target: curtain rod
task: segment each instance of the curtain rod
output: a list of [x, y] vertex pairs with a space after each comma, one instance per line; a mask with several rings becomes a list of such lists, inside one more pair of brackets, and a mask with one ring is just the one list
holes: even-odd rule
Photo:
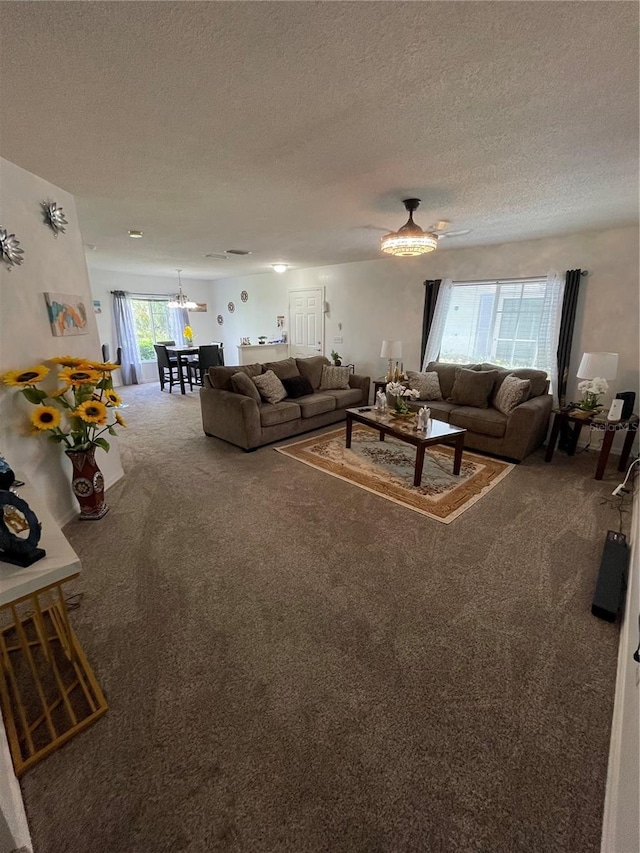
[[[127, 296], [135, 298], [160, 299], [168, 299], [174, 296], [174, 293], [143, 293], [131, 292], [123, 291]], [[111, 294], [121, 291], [110, 291]]]
[[[500, 279], [494, 279], [480, 280], [476, 279], [470, 280], [452, 280], [453, 284], [469, 285], [476, 284], [496, 284], [514, 282], [531, 282], [545, 280], [548, 275], [541, 275], [543, 276], [523, 277], [519, 277]], [[581, 276], [587, 276], [590, 272], [587, 270], [581, 270]]]

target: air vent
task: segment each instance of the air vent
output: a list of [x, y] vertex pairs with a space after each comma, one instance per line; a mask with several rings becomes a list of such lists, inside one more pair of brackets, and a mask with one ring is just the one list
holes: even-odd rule
[[250, 253], [252, 252], [245, 250], [233, 249], [229, 249], [224, 251], [228, 254], [239, 256], [244, 256], [252, 254]]
[[218, 253], [208, 253], [204, 255], [205, 258], [221, 260], [225, 260], [229, 258], [227, 256], [226, 254]]

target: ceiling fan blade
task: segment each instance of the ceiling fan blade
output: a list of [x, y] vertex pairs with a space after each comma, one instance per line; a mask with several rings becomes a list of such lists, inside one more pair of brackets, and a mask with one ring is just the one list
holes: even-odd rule
[[360, 226], [358, 227], [365, 230], [369, 230], [378, 231], [384, 233], [389, 233], [393, 231], [393, 229], [387, 227], [387, 228], [379, 226], [372, 225], [367, 225]]
[[439, 236], [444, 238], [462, 236], [471, 233], [472, 229], [467, 229], [463, 230], [453, 231], [441, 233]]

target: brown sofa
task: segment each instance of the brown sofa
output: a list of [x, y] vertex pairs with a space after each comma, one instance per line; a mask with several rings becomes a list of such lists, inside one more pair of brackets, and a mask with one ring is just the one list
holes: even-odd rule
[[[437, 362], [430, 362], [424, 372], [435, 371], [438, 375], [443, 400], [418, 401], [409, 404], [413, 410], [428, 405], [434, 418], [466, 429], [465, 447], [520, 461], [542, 444], [546, 437], [549, 419], [553, 404], [549, 389], [547, 374], [543, 371], [531, 369], [508, 369], [488, 363], [462, 365]], [[456, 370], [461, 367], [476, 371], [498, 371], [498, 377], [489, 396], [487, 408], [460, 405], [449, 401], [456, 376]], [[510, 373], [522, 379], [529, 379], [531, 383], [529, 398], [518, 406], [507, 416], [491, 406], [502, 379]]]
[[[344, 420], [346, 408], [367, 405], [371, 378], [350, 374], [348, 389], [319, 391], [323, 365], [330, 365], [329, 360], [323, 356], [302, 359], [290, 358], [274, 362], [225, 367], [211, 367], [204, 378], [204, 386], [200, 391], [203, 430], [207, 435], [223, 439], [248, 451], [271, 442]], [[276, 404], [261, 402], [233, 390], [231, 379], [234, 373], [243, 373], [250, 377], [259, 375], [271, 369], [281, 380], [302, 376], [308, 378], [314, 393], [292, 399], [286, 398]]]

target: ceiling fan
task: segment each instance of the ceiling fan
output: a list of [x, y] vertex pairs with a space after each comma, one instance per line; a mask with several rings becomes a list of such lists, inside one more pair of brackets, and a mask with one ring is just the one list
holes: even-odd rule
[[[440, 237], [451, 237], [460, 236], [470, 233], [471, 229], [452, 231], [445, 230], [451, 223], [446, 220], [441, 220], [424, 230], [413, 221], [413, 213], [418, 207], [421, 200], [416, 198], [409, 198], [402, 201], [409, 214], [409, 220], [397, 231], [390, 231], [381, 238], [381, 251], [397, 256], [413, 256], [427, 253], [436, 250]], [[388, 231], [388, 230], [372, 226], [364, 226], [374, 230]]]

